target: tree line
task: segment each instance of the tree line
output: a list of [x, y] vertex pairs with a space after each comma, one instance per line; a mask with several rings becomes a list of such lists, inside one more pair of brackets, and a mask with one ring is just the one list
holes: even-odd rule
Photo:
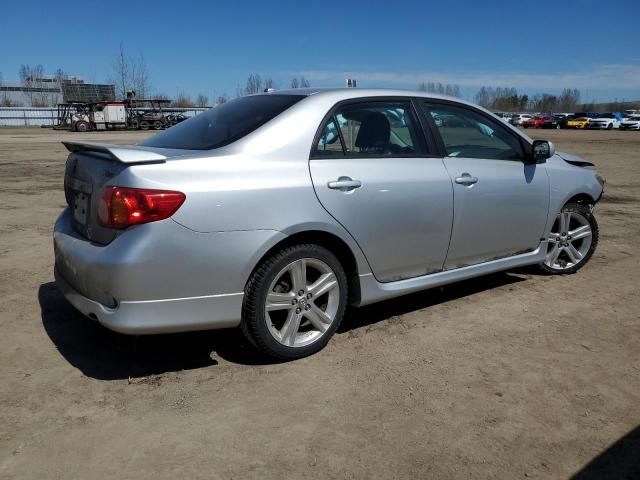
[[[597, 104], [593, 101], [588, 103], [581, 103], [581, 92], [575, 88], [566, 88], [559, 94], [541, 93], [530, 96], [526, 94], [519, 94], [515, 88], [503, 87], [482, 86], [475, 95], [474, 99], [477, 104], [494, 111], [513, 112], [563, 112], [586, 111], [620, 111], [628, 107], [629, 103], [616, 100], [612, 102]], [[173, 100], [163, 93], [152, 94], [151, 77], [143, 54], [135, 55], [129, 54], [121, 43], [117, 52], [113, 58], [108, 81], [115, 86], [117, 98], [125, 99], [128, 91], [136, 91], [136, 98], [153, 98], [171, 100], [170, 106], [186, 108], [202, 107], [226, 103], [230, 98], [226, 92], [211, 98], [205, 93], [198, 93], [194, 100], [187, 92], [179, 92]], [[21, 65], [19, 72], [20, 83], [25, 89], [24, 93], [25, 103], [8, 97], [6, 90], [0, 98], [0, 106], [22, 106], [26, 103], [34, 107], [55, 106], [59, 99], [59, 93], [51, 91], [54, 87], [50, 77], [45, 77], [43, 65]], [[270, 77], [264, 77], [257, 73], [252, 73], [247, 78], [244, 87], [238, 86], [235, 93], [237, 98], [281, 87]], [[462, 97], [461, 89], [458, 84], [435, 82], [421, 82], [418, 86], [419, 91]], [[310, 82], [303, 76], [291, 78], [288, 87], [293, 89], [310, 87]], [[53, 75], [53, 79], [59, 86], [70, 77], [59, 67]], [[73, 83], [67, 82], [66, 89], [73, 88]], [[0, 83], [3, 78], [0, 71]]]

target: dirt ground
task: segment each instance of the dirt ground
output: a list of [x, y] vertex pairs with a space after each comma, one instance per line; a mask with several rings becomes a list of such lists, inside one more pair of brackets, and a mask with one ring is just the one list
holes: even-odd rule
[[38, 479], [47, 478], [205, 478], [209, 479], [322, 478], [348, 479], [489, 478], [640, 478], [640, 170], [640, 132], [600, 131], [545, 131], [527, 132], [554, 141], [558, 148], [594, 162], [608, 182], [605, 197], [596, 209], [601, 231], [599, 247], [589, 265], [573, 276], [544, 277], [529, 269], [496, 274], [348, 312], [342, 327], [324, 351], [304, 360], [281, 364], [265, 363], [243, 344], [236, 330], [136, 338], [115, 334], [74, 312], [53, 285], [51, 226], [64, 205], [62, 178], [66, 153], [59, 141], [66, 138], [118, 143], [137, 142], [147, 134], [121, 132], [76, 134], [37, 129], [0, 129], [0, 478]]

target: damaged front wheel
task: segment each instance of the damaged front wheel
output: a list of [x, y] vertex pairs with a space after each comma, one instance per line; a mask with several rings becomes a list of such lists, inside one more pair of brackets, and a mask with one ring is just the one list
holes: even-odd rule
[[549, 235], [547, 246], [547, 253], [544, 261], [540, 266], [543, 271], [550, 274], [560, 274], [573, 273], [580, 269], [591, 257], [597, 245], [599, 232], [597, 222], [590, 208], [586, 205], [575, 203], [568, 203], [561, 211], [556, 218]]

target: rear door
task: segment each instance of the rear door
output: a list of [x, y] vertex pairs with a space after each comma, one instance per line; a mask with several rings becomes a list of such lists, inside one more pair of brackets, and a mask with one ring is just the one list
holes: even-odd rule
[[326, 117], [315, 140], [310, 161], [310, 170], [317, 195], [324, 208], [351, 233], [367, 257], [376, 279], [386, 282], [428, 274], [442, 270], [450, 237], [453, 209], [451, 181], [441, 158], [435, 153], [433, 142], [426, 142], [413, 103], [405, 98], [352, 101], [338, 104]]
[[546, 224], [549, 206], [549, 183], [545, 164], [528, 164], [524, 162], [524, 149], [520, 137], [482, 111], [451, 102], [424, 101], [425, 113], [440, 142], [446, 168], [453, 182], [454, 200], [454, 216], [451, 241], [444, 269], [452, 269], [505, 257], [534, 250], [540, 243]]

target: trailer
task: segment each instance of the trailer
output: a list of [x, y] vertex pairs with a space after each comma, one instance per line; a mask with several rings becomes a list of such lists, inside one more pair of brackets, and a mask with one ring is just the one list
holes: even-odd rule
[[168, 128], [186, 119], [185, 112], [178, 109], [164, 110], [170, 105], [170, 100], [160, 99], [138, 99], [133, 95], [128, 95], [127, 99], [121, 102], [69, 102], [58, 104], [58, 116], [57, 123], [53, 128], [82, 132], [100, 130], [116, 130], [120, 129], [137, 130], [147, 130], [152, 129], [159, 130]]

